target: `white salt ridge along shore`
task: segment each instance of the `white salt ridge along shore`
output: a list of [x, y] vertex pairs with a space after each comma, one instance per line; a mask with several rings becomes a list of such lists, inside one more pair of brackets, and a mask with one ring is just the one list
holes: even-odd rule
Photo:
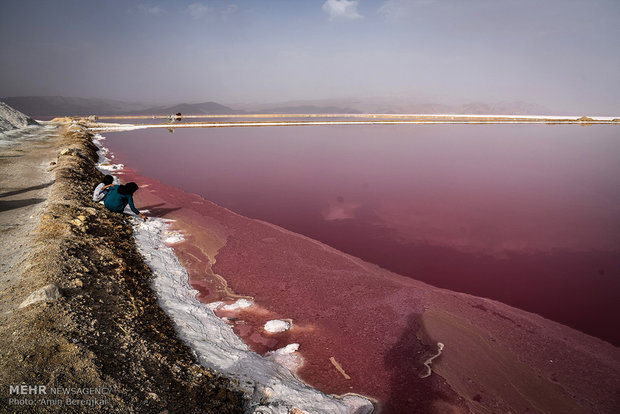
[[[241, 389], [247, 391], [250, 400], [245, 412], [251, 413], [288, 414], [294, 407], [310, 414], [371, 414], [375, 408], [367, 398], [354, 394], [339, 396], [328, 395], [307, 385], [295, 377], [293, 373], [301, 364], [301, 357], [296, 353], [300, 344], [293, 344], [269, 353], [264, 357], [255, 353], [236, 335], [231, 327], [214, 313], [214, 309], [222, 305], [221, 301], [205, 305], [196, 299], [198, 292], [189, 286], [189, 275], [165, 241], [179, 242], [183, 240], [182, 234], [171, 231], [169, 225], [173, 220], [152, 217], [147, 221], [133, 217], [134, 237], [138, 249], [154, 276], [152, 286], [158, 298], [159, 305], [174, 322], [179, 337], [191, 348], [200, 364], [239, 381]], [[99, 148], [99, 169], [106, 173], [110, 170], [101, 166], [116, 168], [106, 156], [109, 150], [100, 143], [106, 138], [97, 134], [92, 140]], [[246, 299], [241, 299], [228, 307], [233, 310], [247, 308], [253, 304]]]
[[373, 412], [374, 408], [371, 402], [361, 396], [350, 394], [339, 397], [327, 395], [298, 380], [290, 370], [296, 368], [295, 358], [291, 361], [291, 354], [297, 350], [299, 344], [292, 344], [265, 357], [256, 354], [234, 333], [233, 329], [214, 313], [209, 307], [196, 299], [197, 291], [189, 287], [189, 276], [170, 248], [163, 241], [168, 230], [166, 221], [154, 218], [146, 222], [134, 218], [134, 236], [139, 250], [154, 273], [155, 278], [152, 285], [159, 299], [160, 306], [174, 321], [180, 338], [191, 347], [201, 364], [240, 381], [240, 387], [248, 391], [252, 397], [247, 412], [259, 413], [288, 414], [293, 407], [310, 413], [339, 414], [368, 414]]
[[[93, 138], [93, 143], [99, 148], [98, 152], [99, 158], [97, 168], [105, 174], [109, 174], [113, 172], [117, 174], [121, 174], [123, 173], [118, 171], [124, 168], [124, 164], [113, 164], [107, 156], [109, 151], [108, 148], [104, 147], [101, 141], [105, 140], [105, 137], [99, 134], [95, 134]], [[115, 184], [119, 183], [115, 176]]]

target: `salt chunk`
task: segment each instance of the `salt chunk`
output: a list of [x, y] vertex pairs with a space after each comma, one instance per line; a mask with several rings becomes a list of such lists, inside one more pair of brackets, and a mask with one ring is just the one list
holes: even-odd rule
[[298, 351], [298, 350], [300, 346], [298, 343], [293, 343], [281, 348], [276, 350], [275, 353], [278, 354], [289, 354]]
[[253, 304], [254, 303], [249, 300], [245, 299], [240, 299], [235, 302], [235, 303], [228, 305], [223, 306], [221, 310], [227, 310], [227, 311], [231, 310], [235, 310], [244, 309], [249, 307], [253, 305]]
[[293, 343], [281, 348], [267, 353], [266, 356], [270, 359], [279, 364], [289, 369], [293, 373], [297, 371], [303, 364], [303, 359], [301, 355], [297, 353], [300, 345], [297, 343]]
[[219, 307], [225, 303], [221, 301], [215, 301], [217, 302], [212, 302], [205, 305], [210, 309], [214, 311], [215, 310]]
[[266, 322], [264, 326], [264, 330], [268, 332], [275, 333], [283, 332], [288, 330], [291, 326], [291, 323], [287, 321], [283, 320], [271, 320], [267, 322]]

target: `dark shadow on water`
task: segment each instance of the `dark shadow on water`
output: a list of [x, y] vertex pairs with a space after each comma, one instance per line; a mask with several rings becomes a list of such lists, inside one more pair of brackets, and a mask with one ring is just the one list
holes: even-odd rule
[[419, 376], [428, 373], [424, 363], [429, 357], [436, 354], [437, 350], [435, 344], [429, 345], [422, 342], [418, 337], [428, 337], [420, 321], [420, 314], [411, 313], [408, 318], [406, 329], [398, 341], [384, 357], [385, 366], [392, 372], [391, 376], [390, 397], [381, 408], [381, 414], [425, 414], [437, 412], [437, 407], [432, 404], [439, 400], [452, 405], [463, 405], [463, 401], [459, 397], [446, 383], [444, 379], [433, 373], [424, 379]]
[[419, 314], [412, 314], [408, 317], [406, 330], [395, 345], [385, 356], [384, 361], [387, 368], [391, 370], [391, 387], [390, 398], [382, 408], [382, 412], [388, 414], [432, 413], [431, 403], [433, 395], [430, 380], [419, 378], [421, 361], [424, 354], [428, 352], [427, 348], [417, 337], [416, 333], [420, 329]]
[[29, 198], [31, 199], [0, 201], [0, 212], [2, 212], [20, 208], [40, 203], [45, 201], [45, 199], [39, 198]]
[[159, 206], [165, 205], [165, 203], [156, 204], [147, 206], [139, 207], [140, 210], [148, 210], [147, 216], [159, 217], [163, 217], [170, 213], [179, 210], [183, 207], [164, 208]]
[[27, 192], [41, 189], [46, 188], [52, 185], [54, 181], [50, 181], [50, 182], [31, 187], [23, 188], [16, 190], [0, 193], [0, 198], [5, 197], [7, 197]]

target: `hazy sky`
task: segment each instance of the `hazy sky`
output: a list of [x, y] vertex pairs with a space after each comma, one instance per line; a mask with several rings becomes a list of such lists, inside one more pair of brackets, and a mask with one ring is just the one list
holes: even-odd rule
[[422, 102], [459, 103], [473, 101], [524, 101], [577, 112], [620, 115], [620, 0], [603, 0], [255, 0], [153, 1], [141, 0], [0, 0], [0, 96], [56, 95], [170, 102], [174, 101], [197, 102], [212, 100], [222, 103], [258, 102], [349, 97], [394, 97]]

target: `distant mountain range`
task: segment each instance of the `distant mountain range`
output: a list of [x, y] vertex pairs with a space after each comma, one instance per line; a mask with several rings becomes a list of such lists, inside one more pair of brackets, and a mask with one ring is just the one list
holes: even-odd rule
[[102, 99], [53, 96], [31, 96], [29, 97], [10, 97], [0, 98], [1, 101], [18, 110], [34, 117], [67, 116], [106, 115], [166, 115], [180, 112], [184, 114], [229, 114], [244, 113], [214, 102], [209, 102], [193, 104], [180, 104], [168, 106], [156, 105], [150, 103], [130, 102]]
[[[30, 96], [28, 97], [5, 97], [0, 100], [8, 105], [34, 117], [69, 116], [108, 115], [165, 115], [174, 114], [178, 112], [189, 115], [214, 114], [218, 115], [231, 114], [244, 114], [248, 111], [239, 110], [214, 102], [192, 103], [194, 104], [183, 103], [172, 105], [158, 105], [146, 103], [121, 101], [102, 99], [53, 96]], [[356, 109], [342, 108], [331, 106], [325, 107], [306, 105], [302, 106], [281, 107], [270, 109], [262, 109], [257, 113], [360, 113]]]
[[395, 114], [460, 114], [483, 115], [491, 114], [498, 115], [550, 115], [555, 113], [549, 109], [541, 105], [517, 101], [488, 103], [478, 102], [450, 105], [431, 102], [418, 102], [409, 99], [385, 97], [371, 97], [362, 99], [336, 99], [291, 101], [283, 103], [277, 103], [254, 105], [248, 105], [238, 104], [237, 106], [250, 113], [372, 113]]
[[193, 115], [212, 114], [241, 114], [246, 112], [235, 110], [227, 106], [222, 105], [215, 102], [205, 102], [203, 103], [190, 104], [182, 103], [177, 105], [152, 107], [144, 110], [136, 110], [130, 113], [136, 115], [164, 115], [175, 114], [179, 112], [183, 114]]
[[451, 114], [486, 114], [509, 115], [549, 115], [553, 112], [540, 105], [518, 102], [503, 102], [491, 104], [478, 102], [461, 105], [446, 105], [434, 103], [422, 103], [398, 102], [388, 98], [359, 100], [347, 99], [338, 99], [287, 102], [258, 105], [234, 105], [244, 109], [237, 109], [214, 102], [192, 103], [194, 104], [182, 103], [174, 105], [159, 105], [151, 103], [122, 101], [102, 99], [53, 96], [31, 96], [27, 97], [10, 97], [0, 98], [1, 101], [18, 110], [33, 117], [104, 115], [167, 115], [179, 112], [185, 115], [217, 114], [216, 115], [253, 113], [312, 114], [320, 114], [333, 113], [337, 114], [382, 113]]
[[153, 106], [152, 104], [127, 102], [121, 101], [91, 98], [61, 97], [63, 96], [28, 96], [26, 97], [10, 97], [0, 98], [1, 101], [18, 110], [33, 117], [65, 116], [98, 115], [117, 115], [147, 109]]
[[362, 113], [360, 110], [356, 109], [333, 106], [304, 105], [298, 105], [296, 106], [283, 106], [259, 110], [255, 113], [274, 114], [272, 113], [283, 114], [358, 114]]

